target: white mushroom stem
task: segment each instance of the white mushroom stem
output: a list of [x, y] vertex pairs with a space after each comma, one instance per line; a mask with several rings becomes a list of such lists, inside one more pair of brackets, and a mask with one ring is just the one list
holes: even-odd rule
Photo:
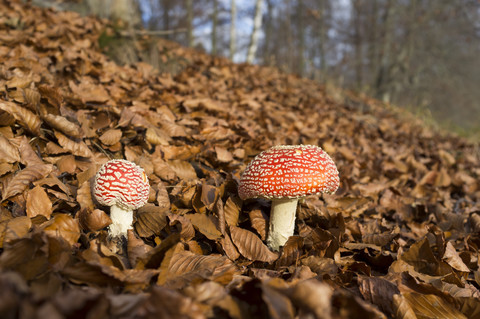
[[292, 199], [288, 198], [282, 199], [273, 199], [271, 209], [269, 231], [267, 240], [267, 244], [269, 248], [275, 251], [278, 251], [280, 247], [284, 245], [289, 237], [293, 235], [294, 230], [298, 198]]
[[124, 209], [116, 205], [112, 205], [110, 209], [110, 217], [113, 223], [108, 227], [108, 231], [110, 236], [115, 238], [116, 237], [127, 236], [127, 230], [133, 228], [132, 224], [133, 222], [133, 211], [131, 210]]

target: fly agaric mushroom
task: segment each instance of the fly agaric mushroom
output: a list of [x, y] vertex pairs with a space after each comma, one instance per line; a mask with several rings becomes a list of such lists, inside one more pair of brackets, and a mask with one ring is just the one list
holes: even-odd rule
[[133, 215], [133, 210], [137, 209], [143, 206], [148, 200], [150, 187], [147, 176], [142, 168], [131, 162], [126, 160], [117, 159], [109, 161], [103, 165], [97, 173], [95, 178], [94, 193], [95, 197], [100, 204], [110, 206], [110, 216], [112, 223], [109, 227], [109, 235], [113, 237], [126, 236], [128, 229], [132, 229]]
[[294, 232], [296, 210], [298, 199], [302, 197], [324, 193], [334, 193], [339, 186], [339, 177], [337, 168], [331, 157], [318, 146], [310, 145], [279, 145], [261, 153], [252, 160], [243, 173], [239, 188], [239, 195], [242, 200], [250, 198], [261, 197], [272, 200], [269, 229], [267, 244], [272, 250], [278, 251], [280, 247], [284, 245], [287, 240]]

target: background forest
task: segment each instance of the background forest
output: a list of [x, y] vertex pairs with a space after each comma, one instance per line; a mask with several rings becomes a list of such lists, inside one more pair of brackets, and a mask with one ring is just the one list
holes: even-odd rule
[[[408, 108], [428, 119], [432, 116], [445, 126], [470, 133], [478, 133], [478, 124], [480, 120], [480, 40], [480, 2], [476, 0], [345, 0], [341, 1], [321, 0], [257, 0], [253, 1], [217, 0], [116, 0], [54, 1], [39, 0], [34, 2], [72, 8], [87, 14], [91, 13], [129, 23], [129, 28], [139, 34], [142, 26], [151, 31], [149, 35], [159, 35], [187, 46], [202, 49], [211, 54], [225, 56], [237, 62], [248, 62], [276, 67], [336, 87], [351, 89], [388, 102]], [[124, 63], [136, 58], [131, 55], [123, 58]], [[124, 50], [119, 50], [124, 55], [129, 53]]]

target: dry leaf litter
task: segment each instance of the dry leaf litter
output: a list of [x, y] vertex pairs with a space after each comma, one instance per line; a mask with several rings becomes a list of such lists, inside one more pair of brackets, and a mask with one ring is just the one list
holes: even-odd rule
[[[3, 318], [144, 317], [171, 318], [480, 318], [480, 278], [478, 253], [480, 246], [480, 173], [478, 149], [460, 138], [442, 135], [369, 99], [352, 95], [342, 102], [327, 95], [322, 86], [270, 68], [238, 64], [189, 50], [163, 40], [157, 44], [163, 61], [177, 61], [177, 73], [160, 73], [145, 63], [121, 67], [100, 52], [99, 36], [116, 32], [105, 22], [68, 12], [40, 9], [12, 1], [0, 1], [0, 287], [0, 312]], [[342, 184], [337, 194], [308, 198], [299, 205], [295, 234], [278, 254], [271, 251], [265, 245], [270, 202], [260, 199], [242, 201], [238, 196], [238, 180], [249, 161], [261, 151], [278, 144], [312, 144], [322, 146], [338, 164]], [[93, 200], [91, 189], [95, 173], [102, 164], [113, 158], [127, 159], [143, 167], [152, 185], [148, 204], [136, 212], [134, 226], [123, 246], [109, 239], [106, 230], [111, 221], [107, 209]]]

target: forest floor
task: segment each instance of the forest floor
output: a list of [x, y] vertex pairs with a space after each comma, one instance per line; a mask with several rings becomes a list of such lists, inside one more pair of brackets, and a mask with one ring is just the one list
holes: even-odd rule
[[[119, 67], [102, 53], [98, 42], [102, 34], [115, 31], [104, 22], [69, 12], [60, 12], [21, 5], [13, 1], [0, 1], [0, 312], [3, 318], [354, 318], [480, 318], [480, 172], [478, 148], [463, 139], [431, 130], [409, 115], [402, 115], [372, 99], [353, 96], [334, 100], [321, 85], [271, 68], [239, 64], [193, 51], [165, 41], [158, 42], [161, 62], [176, 61], [181, 64], [176, 73], [160, 73], [146, 63]], [[255, 155], [276, 144], [316, 144], [328, 152], [337, 164], [342, 184], [336, 194], [310, 197], [299, 205], [295, 234], [278, 254], [265, 246], [270, 202], [260, 199], [242, 201], [238, 196], [238, 181], [245, 167]], [[92, 199], [91, 183], [100, 165], [115, 157], [133, 161], [144, 168], [152, 185], [148, 204], [136, 212], [134, 231], [130, 232], [124, 249], [107, 237], [108, 211]]]

